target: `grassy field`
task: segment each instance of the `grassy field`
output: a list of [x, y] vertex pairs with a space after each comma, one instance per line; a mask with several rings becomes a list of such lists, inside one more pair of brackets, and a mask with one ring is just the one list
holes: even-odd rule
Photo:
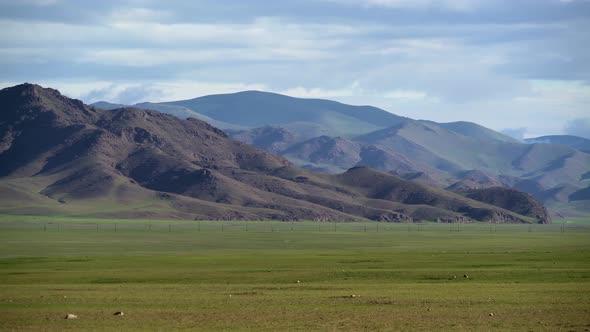
[[[559, 225], [451, 225], [320, 224], [316, 223], [236, 223], [103, 220], [0, 216], [0, 330], [52, 331], [153, 330], [248, 330], [252, 331], [303, 330], [449, 330], [586, 331], [590, 329], [590, 228], [582, 221], [564, 229]], [[62, 319], [68, 312], [79, 316], [75, 321]], [[123, 311], [125, 316], [113, 316], [115, 311]]]

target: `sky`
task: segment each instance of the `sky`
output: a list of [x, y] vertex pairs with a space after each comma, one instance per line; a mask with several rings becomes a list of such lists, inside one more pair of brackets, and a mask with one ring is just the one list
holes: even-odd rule
[[590, 138], [590, 0], [301, 0], [279, 1], [257, 0], [111, 0], [93, 1], [71, 0], [0, 0], [0, 87], [30, 82], [56, 88], [66, 95], [89, 103], [101, 100], [129, 104], [145, 101], [159, 102], [192, 98], [208, 94], [255, 90], [271, 91], [298, 97], [330, 99], [357, 105], [373, 105], [399, 115], [442, 122], [472, 121], [519, 138], [553, 134], [573, 134]]

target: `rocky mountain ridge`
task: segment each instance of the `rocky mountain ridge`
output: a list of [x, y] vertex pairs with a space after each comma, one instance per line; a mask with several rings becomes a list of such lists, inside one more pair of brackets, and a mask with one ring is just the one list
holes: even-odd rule
[[231, 139], [221, 130], [193, 117], [185, 120], [155, 111], [128, 107], [111, 110], [103, 110], [63, 96], [57, 91], [30, 84], [25, 84], [0, 90], [0, 147], [0, 213], [17, 213], [24, 210], [57, 213], [80, 211], [95, 216], [144, 217], [170, 217], [186, 219], [263, 220], [369, 220], [403, 222], [429, 220], [452, 222], [484, 221], [499, 222], [548, 222], [542, 218], [535, 218], [421, 183], [402, 179], [393, 175], [364, 167], [354, 168], [337, 175], [318, 173], [296, 167], [286, 159], [249, 145]]

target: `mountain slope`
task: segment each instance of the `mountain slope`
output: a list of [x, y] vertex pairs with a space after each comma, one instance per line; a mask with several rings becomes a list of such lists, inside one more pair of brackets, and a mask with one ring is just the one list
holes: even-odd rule
[[231, 138], [247, 144], [250, 144], [276, 154], [280, 154], [292, 145], [300, 141], [301, 140], [300, 136], [290, 131], [280, 127], [266, 126], [247, 130], [239, 130], [225, 129], [225, 131]]
[[319, 169], [326, 168], [326, 170], [332, 169], [334, 173], [338, 173], [355, 166], [361, 159], [360, 155], [362, 148], [361, 144], [349, 141], [340, 137], [320, 136], [292, 146], [281, 153], [290, 160], [298, 160], [305, 164], [310, 163], [305, 167], [313, 169]]
[[524, 139], [526, 143], [537, 143], [554, 144], [563, 145], [579, 150], [583, 152], [590, 153], [590, 139], [569, 135], [551, 135], [547, 136], [544, 136], [533, 138]]
[[371, 131], [405, 121], [406, 119], [377, 108], [369, 106], [353, 106], [327, 100], [296, 98], [272, 93], [256, 91], [247, 91], [231, 94], [211, 95], [188, 100], [162, 103], [162, 104], [180, 106], [188, 108], [217, 120], [233, 124], [237, 124], [251, 128], [269, 125], [282, 127], [308, 138], [324, 135], [336, 136], [343, 135], [353, 135]]
[[91, 106], [106, 110], [111, 110], [128, 106], [128, 105], [113, 103], [105, 101], [99, 101], [91, 104], [89, 105]]
[[437, 125], [465, 136], [479, 139], [490, 140], [495, 140], [503, 142], [510, 142], [515, 143], [519, 142], [519, 141], [509, 136], [503, 134], [484, 127], [475, 123], [462, 121], [445, 123], [438, 123], [427, 121]]
[[[464, 190], [500, 186], [510, 186], [527, 192], [544, 201], [563, 215], [575, 215], [583, 204], [572, 204], [569, 194], [587, 187], [583, 174], [590, 174], [590, 154], [563, 144], [522, 143], [478, 125], [462, 122], [444, 124], [407, 119], [399, 124], [354, 137], [320, 136], [306, 139], [301, 135], [299, 140], [283, 140], [276, 136], [273, 144], [282, 148], [270, 150], [284, 156], [298, 166], [330, 173], [341, 172], [353, 166], [368, 166], [395, 174], [407, 179], [416, 179], [453, 190]], [[258, 129], [244, 131], [244, 137], [234, 136], [236, 139], [268, 149], [264, 144], [257, 143]]]
[[363, 220], [398, 221], [435, 220], [450, 222], [477, 220], [499, 222], [528, 222], [536, 220], [511, 211], [464, 197], [457, 194], [366, 168], [356, 168], [339, 175], [323, 174], [297, 168], [284, 158], [230, 139], [220, 130], [198, 119], [184, 120], [154, 111], [128, 107], [108, 111], [88, 106], [79, 101], [64, 97], [56, 91], [29, 84], [0, 90], [0, 133], [2, 150], [0, 154], [0, 191], [3, 199], [0, 203], [0, 213], [51, 213], [102, 216], [133, 217], [160, 217], [190, 219], [295, 220]]
[[[564, 185], [583, 188], [582, 178], [590, 169], [590, 155], [564, 145], [544, 144], [526, 144], [514, 142], [465, 136], [430, 123], [420, 123], [410, 122], [400, 125], [359, 136], [355, 140], [377, 146], [385, 150], [398, 152], [411, 161], [420, 161], [433, 166], [437, 175], [452, 181], [458, 181], [457, 187], [476, 186], [463, 178], [466, 171], [477, 170], [486, 174], [488, 179], [479, 184], [487, 183], [492, 186], [499, 184], [509, 185], [532, 194], [543, 200], [543, 192]], [[549, 200], [545, 201], [552, 203], [568, 203], [568, 199], [559, 201]]]
[[193, 118], [199, 119], [219, 128], [230, 129], [238, 129], [243, 128], [238, 125], [234, 125], [215, 120], [185, 107], [180, 106], [168, 105], [146, 102], [129, 105], [117, 104], [102, 101], [91, 104], [92, 106], [106, 110], [111, 110], [128, 107], [134, 107], [143, 109], [154, 110], [166, 114], [170, 114], [182, 119]]
[[[201, 119], [225, 129], [236, 139], [284, 155], [297, 165], [332, 173], [339, 172], [356, 165], [361, 166], [365, 165], [401, 175], [419, 172], [427, 178], [444, 187], [457, 183], [457, 187], [485, 186], [483, 182], [475, 183], [468, 179], [462, 179], [460, 174], [473, 170], [483, 171], [492, 177], [509, 176], [538, 182], [544, 191], [557, 184], [566, 184], [577, 186], [573, 178], [577, 177], [585, 161], [584, 155], [569, 156], [573, 152], [551, 146], [544, 148], [531, 148], [511, 138], [476, 124], [468, 122], [441, 123], [403, 118], [373, 107], [348, 105], [326, 100], [294, 98], [277, 94], [254, 91], [246, 91], [239, 93], [207, 96], [188, 100], [155, 104], [147, 103], [140, 105], [184, 117], [193, 111]], [[341, 151], [348, 157], [328, 158], [312, 160], [308, 156], [335, 156], [326, 144], [315, 144], [325, 136], [347, 141], [351, 151]], [[268, 126], [291, 133], [271, 135]], [[502, 182], [497, 178], [487, 182], [494, 185]], [[239, 131], [234, 126], [243, 126]], [[360, 162], [352, 165], [351, 160]], [[298, 148], [308, 150], [297, 152]]]
[[468, 191], [466, 197], [479, 201], [498, 206], [500, 206], [508, 210], [527, 216], [533, 217], [543, 222], [541, 223], [550, 223], [551, 221], [548, 213], [545, 207], [531, 196], [527, 194], [510, 188], [500, 187], [489, 187], [491, 188], [477, 189]]
[[445, 189], [456, 191], [463, 191], [477, 189], [482, 189], [502, 186], [503, 184], [498, 178], [485, 172], [477, 170], [469, 170], [471, 171], [460, 172], [454, 176], [460, 180]]
[[353, 141], [340, 137], [319, 136], [300, 143], [294, 144], [280, 154], [285, 157], [296, 165], [309, 169], [320, 170], [329, 173], [339, 173], [345, 171], [350, 168], [363, 166], [383, 170], [396, 170], [392, 174], [408, 179], [415, 178], [418, 171], [425, 174], [434, 172], [428, 165], [411, 161], [403, 156], [393, 151], [389, 151], [373, 145]]

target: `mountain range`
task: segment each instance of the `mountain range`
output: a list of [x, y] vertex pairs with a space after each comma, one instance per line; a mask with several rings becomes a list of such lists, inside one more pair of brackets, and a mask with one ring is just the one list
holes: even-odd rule
[[206, 121], [224, 130], [230, 137], [282, 156], [297, 166], [311, 170], [333, 174], [341, 173], [353, 167], [365, 166], [386, 172], [408, 180], [412, 180], [464, 194], [470, 190], [504, 186], [527, 192], [542, 201], [558, 215], [580, 216], [590, 214], [590, 203], [583, 194], [590, 190], [590, 159], [589, 140], [573, 136], [548, 136], [521, 141], [471, 122], [440, 123], [398, 116], [376, 107], [348, 105], [328, 100], [297, 98], [259, 91], [247, 91], [238, 93], [206, 96], [188, 100], [159, 103], [143, 103], [135, 106], [161, 111], [184, 118], [193, 117]]
[[[193, 117], [184, 119], [157, 111], [124, 106], [109, 110], [87, 105], [81, 101], [64, 97], [59, 91], [32, 84], [24, 84], [0, 90], [0, 214], [49, 214], [104, 217], [204, 219], [213, 220], [315, 220], [408, 222], [426, 220], [444, 222], [463, 222], [480, 221], [526, 223], [530, 222], [547, 223], [551, 221], [544, 206], [528, 194], [510, 188], [474, 189], [460, 193], [447, 190], [418, 181], [403, 179], [393, 174], [366, 167], [353, 167], [339, 174], [323, 173], [297, 167], [286, 158], [230, 138], [224, 131]], [[366, 110], [370, 115], [367, 124], [387, 115], [377, 109], [369, 107], [357, 108], [330, 102], [325, 104], [339, 108], [343, 118], [354, 119], [357, 115], [352, 109]], [[409, 120], [394, 116], [391, 125], [400, 126]], [[303, 134], [299, 132], [292, 137], [285, 132], [280, 136], [283, 141]], [[225, 122], [236, 119], [218, 116], [216, 120]], [[211, 105], [205, 116], [215, 113]], [[251, 127], [260, 123], [250, 119]], [[275, 149], [282, 150], [284, 146], [274, 145]], [[269, 135], [261, 129], [259, 135]], [[219, 103], [217, 95], [212, 102]]]
[[550, 135], [548, 136], [544, 136], [533, 138], [529, 138], [524, 140], [525, 142], [530, 143], [539, 143], [552, 144], [563, 145], [579, 150], [583, 152], [590, 153], [590, 139], [585, 138], [576, 136], [568, 135]]

